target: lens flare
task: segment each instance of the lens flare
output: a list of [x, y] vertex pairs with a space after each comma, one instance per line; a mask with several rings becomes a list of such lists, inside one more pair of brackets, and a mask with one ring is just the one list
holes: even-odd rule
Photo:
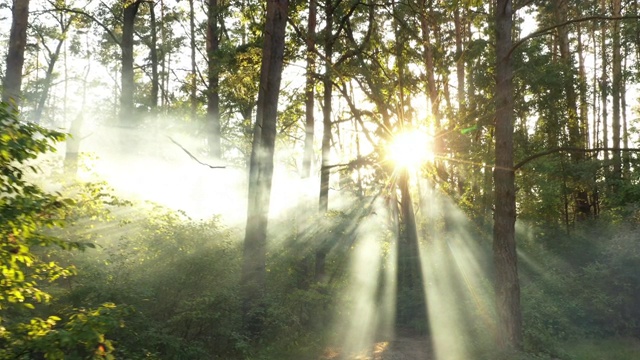
[[408, 169], [415, 169], [419, 167], [425, 162], [432, 161], [434, 157], [433, 146], [433, 139], [426, 132], [417, 130], [412, 130], [399, 133], [394, 136], [393, 140], [389, 145], [387, 151], [388, 159], [394, 163], [398, 167]]

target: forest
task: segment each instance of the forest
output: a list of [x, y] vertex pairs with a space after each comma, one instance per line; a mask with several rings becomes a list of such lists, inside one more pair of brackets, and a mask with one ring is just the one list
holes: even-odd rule
[[286, 359], [567, 360], [640, 359], [640, 173], [634, 168], [640, 165], [640, 3], [635, 0], [61, 0], [15, 0], [0, 2], [2, 100], [0, 115], [0, 359]]

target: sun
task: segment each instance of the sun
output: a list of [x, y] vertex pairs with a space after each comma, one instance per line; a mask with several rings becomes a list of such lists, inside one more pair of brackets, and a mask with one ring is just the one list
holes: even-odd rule
[[433, 138], [424, 131], [416, 130], [402, 131], [394, 136], [392, 142], [388, 145], [387, 152], [388, 160], [392, 161], [397, 167], [408, 169], [418, 169], [423, 163], [434, 160], [433, 143]]

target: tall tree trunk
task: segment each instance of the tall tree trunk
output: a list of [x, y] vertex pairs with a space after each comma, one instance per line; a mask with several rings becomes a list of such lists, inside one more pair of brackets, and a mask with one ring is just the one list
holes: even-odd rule
[[[397, 224], [399, 228], [397, 268], [397, 286], [398, 294], [396, 314], [396, 324], [401, 327], [414, 324], [417, 318], [426, 323], [428, 329], [428, 321], [426, 313], [426, 296], [423, 284], [423, 276], [421, 264], [416, 220], [409, 185], [409, 173], [407, 168], [396, 169], [398, 173], [397, 184], [401, 193], [400, 206], [401, 221]], [[407, 298], [402, 298], [403, 293]]]
[[[161, 40], [161, 47], [160, 80], [161, 87], [160, 102], [161, 108], [164, 112], [168, 103], [168, 80], [169, 76], [167, 74], [167, 58], [166, 49], [167, 39], [165, 26], [160, 26]], [[165, 11], [164, 0], [160, 0], [160, 22], [163, 22], [165, 18]]]
[[66, 145], [64, 163], [64, 174], [69, 178], [73, 178], [77, 175], [81, 138], [81, 132], [84, 121], [84, 116], [81, 110], [71, 123], [69, 130], [70, 137], [65, 140]]
[[247, 221], [244, 244], [241, 281], [243, 301], [244, 326], [251, 333], [255, 335], [262, 331], [263, 325], [260, 313], [264, 305], [264, 294], [266, 286], [266, 240], [271, 187], [272, 183], [274, 150], [275, 146], [277, 110], [284, 56], [285, 32], [289, 2], [285, 0], [267, 0], [267, 7], [259, 91], [249, 174], [248, 205]]
[[[440, 109], [440, 97], [436, 82], [435, 75], [436, 71], [434, 61], [434, 45], [430, 42], [432, 41], [431, 32], [431, 25], [428, 20], [433, 18], [431, 6], [424, 0], [422, 6], [420, 17], [420, 21], [423, 47], [423, 56], [427, 77], [427, 100], [431, 107], [431, 112], [433, 116], [434, 128], [436, 134], [434, 142], [434, 153], [441, 155], [444, 151], [444, 143], [441, 135], [442, 131], [441, 124], [442, 115]], [[448, 175], [445, 166], [442, 161], [436, 160], [436, 168], [437, 174], [442, 181], [448, 181]]]
[[[328, 210], [330, 173], [330, 151], [331, 131], [332, 123], [331, 119], [332, 103], [332, 65], [331, 61], [333, 53], [333, 4], [332, 0], [326, 0], [325, 4], [326, 16], [325, 20], [326, 24], [325, 33], [324, 53], [325, 57], [325, 73], [323, 77], [323, 105], [322, 109], [323, 115], [323, 132], [321, 154], [322, 158], [321, 163], [320, 190], [319, 199], [319, 212], [324, 213]], [[316, 272], [315, 276], [317, 281], [321, 281], [325, 275], [325, 261], [328, 250], [322, 245], [316, 252]]]
[[314, 129], [315, 127], [314, 110], [315, 82], [315, 43], [317, 19], [317, 7], [316, 0], [309, 0], [309, 13], [307, 35], [307, 57], [306, 74], [305, 97], [305, 139], [302, 169], [302, 178], [308, 178], [310, 174], [313, 157]]
[[12, 23], [9, 40], [5, 77], [3, 83], [3, 88], [2, 101], [7, 102], [12, 98], [16, 105], [15, 110], [17, 110], [20, 103], [23, 63], [24, 65], [24, 53], [26, 45], [26, 33], [28, 24], [29, 0], [13, 0]]
[[588, 81], [585, 66], [585, 58], [583, 42], [582, 27], [579, 23], [577, 29], [578, 46], [579, 72], [579, 113], [580, 125], [582, 136], [582, 142], [585, 148], [589, 148], [589, 143], [590, 133], [588, 117], [589, 110], [588, 91]]
[[[622, 117], [622, 145], [625, 149], [629, 149], [629, 132], [627, 118], [627, 104], [626, 100], [627, 78], [627, 67], [628, 49], [625, 45], [624, 63], [623, 68], [623, 74], [625, 74], [621, 82], [621, 100], [620, 98]], [[628, 179], [631, 169], [631, 159], [630, 154], [627, 150], [622, 154], [623, 160], [623, 177]]]
[[122, 125], [132, 122], [134, 106], [134, 94], [135, 90], [134, 73], [134, 58], [133, 53], [134, 43], [133, 39], [134, 35], [134, 26], [135, 20], [141, 1], [141, 0], [130, 3], [124, 2], [122, 37], [121, 48], [122, 54], [121, 67], [121, 83], [120, 106], [120, 120]]
[[465, 100], [465, 67], [463, 55], [463, 43], [465, 26], [464, 23], [464, 19], [460, 17], [461, 5], [458, 1], [455, 6], [454, 14], [455, 32], [456, 56], [456, 63], [457, 87], [458, 117], [464, 116]]
[[155, 12], [155, 2], [149, 2], [150, 20], [151, 34], [150, 55], [152, 77], [151, 81], [150, 106], [152, 114], [156, 116], [157, 111], [159, 92], [159, 77], [158, 68], [159, 66], [157, 40], [157, 24]]
[[207, 47], [208, 61], [208, 85], [207, 100], [208, 104], [207, 111], [207, 123], [209, 128], [208, 135], [209, 152], [215, 159], [220, 159], [222, 155], [221, 144], [221, 132], [219, 96], [219, 74], [220, 70], [219, 41], [220, 40], [218, 23], [219, 11], [219, 5], [218, 0], [209, 0], [208, 7]]
[[[613, 20], [613, 43], [612, 70], [613, 74], [612, 85], [612, 97], [613, 103], [612, 110], [612, 145], [614, 149], [619, 149], [621, 141], [621, 106], [620, 102], [621, 84], [622, 73], [621, 72], [621, 53], [620, 22], [617, 20]], [[613, 150], [613, 171], [612, 178], [619, 179], [622, 177], [621, 154], [619, 150]], [[619, 17], [621, 13], [621, 0], [613, 0], [613, 17]]]
[[[608, 64], [607, 44], [606, 39], [608, 22], [603, 20], [601, 30], [601, 76], [600, 83], [601, 101], [602, 123], [601, 122], [603, 137], [602, 144], [604, 148], [608, 148], [608, 105], [607, 107], [609, 89], [608, 82], [608, 71], [607, 62]], [[606, 0], [601, 0], [600, 7], [601, 14], [606, 15]], [[609, 153], [606, 149], [603, 153], [605, 163], [609, 158]]]
[[197, 67], [196, 60], [195, 23], [194, 0], [188, 0], [189, 2], [190, 43], [191, 57], [191, 67], [190, 100], [190, 112], [191, 120], [194, 121], [196, 120], [197, 107], [197, 96], [196, 65]]
[[514, 123], [513, 76], [512, 61], [509, 55], [511, 50], [512, 42], [512, 0], [497, 0], [496, 15], [496, 85], [495, 156], [496, 161], [494, 173], [495, 191], [495, 212], [493, 250], [495, 269], [495, 285], [496, 305], [498, 317], [497, 336], [497, 343], [500, 349], [522, 349], [522, 322], [515, 236], [516, 205], [515, 200], [515, 175], [513, 169], [514, 154], [513, 137]]

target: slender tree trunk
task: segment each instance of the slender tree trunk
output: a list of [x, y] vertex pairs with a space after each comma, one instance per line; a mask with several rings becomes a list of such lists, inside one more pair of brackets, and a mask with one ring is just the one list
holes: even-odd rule
[[150, 105], [151, 111], [153, 115], [157, 115], [157, 111], [159, 92], [159, 77], [158, 68], [159, 66], [157, 40], [157, 24], [155, 12], [155, 2], [149, 2], [150, 19], [151, 33], [150, 56], [152, 77], [151, 82]]
[[496, 142], [495, 152], [496, 163], [494, 172], [495, 190], [495, 212], [493, 250], [495, 269], [495, 281], [496, 303], [498, 318], [497, 345], [502, 349], [522, 349], [522, 320], [520, 302], [520, 289], [518, 276], [515, 234], [516, 207], [515, 200], [515, 175], [513, 169], [513, 159], [514, 155], [513, 138], [514, 121], [513, 78], [512, 62], [509, 55], [512, 44], [512, 0], [497, 0], [496, 15], [496, 54], [497, 58], [496, 71], [496, 126], [495, 136]]
[[[444, 144], [442, 134], [441, 121], [442, 117], [440, 109], [440, 97], [435, 78], [436, 69], [435, 68], [433, 51], [434, 47], [431, 36], [431, 25], [428, 20], [432, 18], [430, 5], [423, 1], [420, 18], [423, 48], [423, 56], [427, 77], [427, 100], [431, 107], [431, 113], [433, 114], [434, 128], [436, 135], [434, 142], [434, 152], [437, 154], [443, 154], [444, 150]], [[436, 171], [439, 178], [443, 181], [448, 181], [448, 175], [445, 166], [442, 161], [436, 160]]]
[[[162, 92], [160, 95], [161, 110], [164, 111], [166, 107], [168, 102], [167, 95], [168, 88], [167, 63], [166, 49], [167, 43], [165, 26], [160, 26], [161, 38], [161, 59], [160, 80]], [[164, 0], [160, 0], [160, 18], [162, 24], [165, 18], [165, 11]]]
[[457, 85], [457, 97], [459, 117], [463, 116], [465, 105], [465, 67], [463, 55], [463, 46], [464, 32], [465, 28], [463, 19], [460, 15], [460, 5], [459, 1], [456, 5], [454, 12], [455, 33], [456, 55], [456, 71], [458, 84]]
[[134, 26], [135, 20], [141, 1], [141, 0], [130, 3], [124, 2], [123, 21], [121, 49], [122, 53], [121, 67], [121, 82], [120, 105], [120, 120], [122, 125], [132, 122], [133, 118], [135, 85], [134, 78], [134, 58], [133, 53], [134, 43], [133, 39], [134, 35]]
[[264, 294], [266, 287], [266, 239], [273, 170], [273, 162], [276, 132], [277, 109], [283, 64], [285, 37], [289, 0], [268, 0], [264, 35], [263, 52], [257, 108], [249, 175], [248, 206], [247, 222], [244, 243], [242, 274], [241, 279], [243, 302], [244, 326], [252, 335], [258, 335], [263, 329], [261, 314], [264, 304]]
[[[625, 46], [624, 63], [623, 74], [625, 74], [621, 82], [621, 100], [620, 98], [622, 117], [622, 140], [624, 148], [629, 148], [629, 135], [627, 119], [627, 110], [626, 93], [627, 85], [626, 87], [627, 77], [627, 62], [628, 52]], [[623, 175], [626, 179], [631, 172], [630, 154], [627, 150], [622, 154], [623, 158]]]
[[12, 99], [15, 103], [15, 109], [17, 111], [20, 103], [21, 91], [22, 75], [24, 60], [24, 53], [26, 45], [26, 33], [28, 24], [29, 4], [29, 0], [13, 0], [12, 19], [6, 63], [6, 70], [3, 85], [2, 101], [7, 102]]
[[578, 23], [577, 30], [578, 47], [579, 71], [579, 108], [580, 130], [582, 134], [582, 143], [585, 148], [589, 148], [589, 129], [588, 114], [589, 110], [588, 91], [588, 81], [585, 66], [585, 56], [583, 46], [582, 26]]
[[[612, 145], [614, 149], [619, 149], [621, 141], [621, 106], [620, 102], [621, 84], [622, 73], [621, 72], [621, 55], [620, 22], [617, 20], [613, 20], [613, 50], [612, 67], [613, 76], [612, 83], [612, 98], [613, 102], [612, 125], [612, 131], [613, 141]], [[619, 150], [614, 150], [612, 158], [613, 160], [613, 179], [619, 179], [622, 177], [621, 154]], [[619, 17], [621, 13], [621, 0], [613, 0], [613, 17]]]
[[83, 113], [81, 110], [71, 123], [69, 130], [70, 137], [67, 138], [65, 142], [66, 144], [64, 164], [64, 169], [65, 175], [69, 178], [73, 178], [77, 175], [81, 138], [81, 132], [84, 121]]
[[[602, 125], [603, 140], [602, 143], [604, 148], [608, 148], [608, 105], [607, 107], [609, 89], [608, 82], [608, 69], [607, 65], [608, 61], [607, 46], [606, 38], [607, 32], [607, 22], [603, 20], [601, 31], [601, 74], [600, 85], [601, 97]], [[601, 0], [600, 6], [601, 14], [606, 14], [606, 0]], [[609, 159], [609, 152], [605, 150], [603, 154], [605, 162]]]
[[[400, 327], [415, 324], [415, 320], [419, 319], [427, 324], [425, 290], [423, 284], [423, 275], [421, 265], [416, 219], [409, 187], [409, 174], [407, 168], [397, 169], [398, 173], [397, 184], [401, 194], [400, 205], [401, 220], [398, 224], [398, 237], [397, 284], [398, 294], [396, 314], [396, 325]], [[408, 297], [403, 299], [402, 294]]]
[[317, 7], [316, 0], [309, 0], [309, 14], [307, 34], [307, 59], [306, 74], [305, 97], [305, 143], [302, 168], [302, 177], [306, 178], [310, 176], [311, 167], [313, 158], [314, 131], [315, 125], [314, 113], [315, 79], [314, 75], [315, 71], [315, 44], [317, 17]]
[[197, 96], [196, 65], [196, 53], [195, 30], [195, 21], [194, 4], [194, 0], [189, 0], [190, 34], [191, 65], [191, 73], [190, 96], [190, 110], [191, 120], [194, 121], [196, 120], [197, 110]]
[[[325, 22], [326, 20], [324, 51], [325, 59], [325, 73], [323, 79], [323, 105], [322, 109], [323, 115], [323, 132], [321, 153], [322, 157], [320, 184], [319, 205], [319, 212], [324, 213], [328, 211], [330, 172], [330, 153], [331, 131], [332, 123], [331, 119], [332, 103], [332, 65], [331, 60], [333, 53], [333, 0], [326, 0], [325, 5], [326, 15]], [[323, 246], [316, 251], [316, 272], [315, 276], [317, 281], [322, 281], [325, 276], [325, 261], [328, 250]]]
[[209, 150], [211, 155], [216, 159], [220, 159], [222, 155], [221, 144], [221, 132], [219, 96], [219, 73], [220, 69], [219, 46], [219, 29], [218, 25], [219, 7], [218, 0], [209, 0], [208, 7], [207, 49], [208, 57], [208, 78], [209, 82], [207, 96], [208, 105], [207, 110], [207, 123], [209, 128], [208, 135]]

